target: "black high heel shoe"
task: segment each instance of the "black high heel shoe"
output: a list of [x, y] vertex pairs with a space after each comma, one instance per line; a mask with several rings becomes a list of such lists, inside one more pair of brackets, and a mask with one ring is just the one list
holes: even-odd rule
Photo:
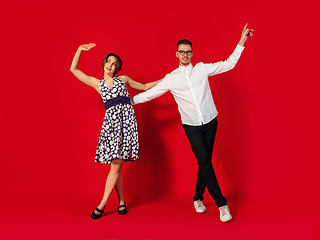
[[[119, 215], [123, 215], [128, 213], [126, 206], [126, 204], [124, 201], [124, 205], [119, 205], [118, 207], [118, 213]], [[119, 209], [122, 208], [124, 207], [124, 209], [120, 210]]]
[[[91, 217], [93, 219], [99, 219], [102, 215], [104, 213], [104, 209], [100, 210], [98, 207], [92, 212]], [[96, 214], [95, 211], [99, 212], [101, 214]]]

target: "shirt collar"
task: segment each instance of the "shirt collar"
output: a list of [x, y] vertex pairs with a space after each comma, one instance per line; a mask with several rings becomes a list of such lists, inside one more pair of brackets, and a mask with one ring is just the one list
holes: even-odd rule
[[186, 70], [186, 69], [191, 71], [193, 69], [193, 65], [191, 63], [186, 67], [182, 67], [184, 66], [179, 65], [179, 69], [183, 71]]

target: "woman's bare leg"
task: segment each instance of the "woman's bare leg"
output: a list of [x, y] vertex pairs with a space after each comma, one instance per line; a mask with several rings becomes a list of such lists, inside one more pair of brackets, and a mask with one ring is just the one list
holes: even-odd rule
[[[119, 176], [121, 176], [121, 169], [123, 165], [124, 161], [119, 159], [114, 159], [116, 160], [112, 160], [111, 164], [110, 171], [106, 180], [106, 182], [104, 194], [102, 199], [99, 205], [98, 204], [98, 209], [102, 210], [105, 206], [118, 180]], [[95, 212], [96, 214], [100, 214], [96, 211]]]
[[[123, 191], [123, 183], [121, 171], [117, 181], [115, 188], [116, 192], [118, 196], [119, 205], [124, 205], [125, 201], [124, 202]], [[125, 208], [123, 207], [118, 210], [122, 210]]]

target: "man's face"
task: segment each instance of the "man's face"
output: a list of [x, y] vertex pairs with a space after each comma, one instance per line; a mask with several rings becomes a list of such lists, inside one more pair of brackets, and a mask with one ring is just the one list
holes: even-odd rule
[[184, 44], [180, 44], [176, 53], [176, 55], [178, 58], [181, 66], [185, 67], [189, 65], [191, 61], [192, 55], [193, 57], [192, 47], [190, 45]]

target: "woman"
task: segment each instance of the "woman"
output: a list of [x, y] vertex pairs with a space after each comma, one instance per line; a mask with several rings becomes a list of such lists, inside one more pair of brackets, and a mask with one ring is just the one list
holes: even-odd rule
[[139, 158], [139, 147], [137, 127], [135, 115], [130, 100], [126, 85], [139, 90], [147, 90], [153, 87], [161, 80], [145, 84], [139, 83], [124, 75], [118, 76], [114, 76], [122, 69], [122, 61], [116, 54], [110, 53], [103, 59], [102, 64], [104, 75], [102, 80], [89, 76], [84, 73], [78, 68], [80, 55], [82, 51], [87, 51], [96, 46], [94, 43], [80, 45], [74, 57], [70, 70], [79, 80], [92, 87], [100, 94], [104, 102], [106, 109], [105, 115], [99, 139], [96, 153], [95, 162], [106, 164], [111, 164], [110, 171], [107, 178], [103, 197], [96, 209], [91, 213], [91, 218], [96, 219], [100, 218], [104, 211], [105, 206], [112, 191], [115, 188], [119, 201], [118, 214], [127, 214], [126, 204], [123, 195], [123, 182], [121, 172], [124, 161], [135, 160]]

